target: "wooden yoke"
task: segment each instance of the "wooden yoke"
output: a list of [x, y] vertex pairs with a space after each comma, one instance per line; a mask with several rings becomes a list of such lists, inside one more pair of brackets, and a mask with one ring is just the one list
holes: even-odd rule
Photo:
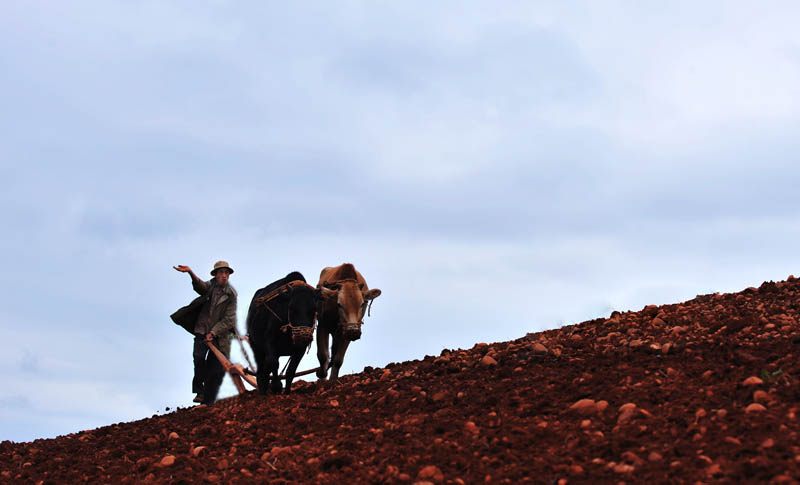
[[255, 378], [245, 373], [242, 365], [238, 364], [232, 364], [216, 347], [212, 342], [206, 340], [206, 343], [209, 348], [214, 354], [221, 364], [226, 372], [229, 373], [240, 395], [246, 391], [242, 379], [255, 388], [257, 388], [257, 383]]

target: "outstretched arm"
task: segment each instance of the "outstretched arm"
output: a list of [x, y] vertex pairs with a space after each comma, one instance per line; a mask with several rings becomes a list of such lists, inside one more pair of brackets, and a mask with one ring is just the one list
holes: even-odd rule
[[202, 295], [206, 293], [208, 289], [206, 283], [196, 276], [189, 266], [183, 265], [177, 265], [172, 267], [179, 272], [189, 273], [192, 283], [194, 289], [198, 294]]

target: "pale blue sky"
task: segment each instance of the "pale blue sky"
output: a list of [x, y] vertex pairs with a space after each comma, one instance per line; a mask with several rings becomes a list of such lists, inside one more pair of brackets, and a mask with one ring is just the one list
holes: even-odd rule
[[[798, 132], [800, 117], [800, 34], [795, 27], [800, 8], [795, 2], [441, 2], [328, 2], [305, 5], [270, 2], [86, 2], [3, 2], [0, 6], [0, 199], [1, 251], [10, 267], [0, 275], [0, 328], [7, 344], [0, 357], [0, 439], [31, 440], [144, 417], [191, 401], [191, 339], [167, 315], [193, 298], [187, 277], [170, 268], [185, 263], [204, 275], [218, 259], [227, 259], [236, 270], [230, 281], [240, 293], [240, 330], [254, 290], [296, 269], [314, 284], [322, 267], [351, 261], [382, 294], [365, 326], [363, 338], [349, 348], [344, 373], [475, 344], [503, 340], [628, 309], [689, 299], [699, 293], [734, 291], [798, 271]], [[301, 370], [317, 365], [312, 352], [301, 362]], [[222, 395], [235, 392], [227, 382]]]

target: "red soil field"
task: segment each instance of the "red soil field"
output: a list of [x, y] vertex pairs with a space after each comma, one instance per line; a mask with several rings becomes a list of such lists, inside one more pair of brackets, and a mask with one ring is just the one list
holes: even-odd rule
[[27, 443], [0, 442], [0, 481], [7, 483], [647, 483], [796, 483], [800, 477], [800, 362], [800, 280], [790, 277], [786, 282], [768, 283], [733, 294], [704, 295], [687, 302], [623, 313], [495, 344], [478, 344], [467, 350], [443, 350], [440, 355], [343, 376], [338, 384], [325, 386], [299, 380], [292, 395], [262, 397], [253, 392], [219, 401], [215, 405], [181, 409], [170, 414]]

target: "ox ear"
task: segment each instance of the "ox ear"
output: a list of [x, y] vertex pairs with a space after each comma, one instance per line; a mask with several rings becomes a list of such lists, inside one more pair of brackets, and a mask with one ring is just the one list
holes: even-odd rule
[[365, 300], [371, 300], [381, 295], [381, 290], [376, 288], [373, 288], [364, 293], [363, 296]]

